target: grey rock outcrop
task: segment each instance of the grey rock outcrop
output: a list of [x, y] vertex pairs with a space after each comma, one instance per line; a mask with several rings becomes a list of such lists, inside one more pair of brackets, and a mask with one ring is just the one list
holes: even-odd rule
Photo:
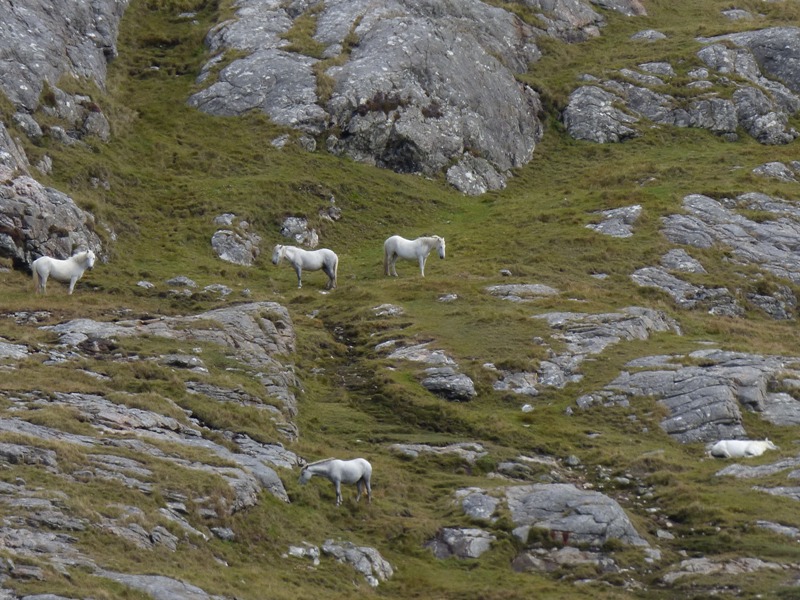
[[686, 273], [705, 273], [706, 271], [700, 262], [692, 257], [683, 249], [672, 249], [662, 256], [661, 261], [661, 265], [668, 270]]
[[[534, 42], [538, 32], [507, 11], [475, 1], [455, 6], [446, 3], [401, 0], [388, 7], [366, 3], [327, 2], [317, 16], [316, 40], [324, 47], [324, 56], [344, 55], [348, 60], [324, 74], [333, 82], [333, 92], [327, 101], [317, 98], [314, 66], [318, 59], [282, 49], [289, 43], [281, 37], [303, 11], [290, 11], [273, 3], [239, 2], [237, 17], [214, 28], [206, 40], [215, 56], [200, 77], [203, 81], [226, 48], [248, 53], [222, 69], [213, 83], [190, 98], [188, 103], [212, 114], [239, 114], [255, 108], [267, 113], [275, 122], [316, 134], [329, 130], [341, 132], [328, 140], [328, 150], [401, 172], [432, 174], [455, 163], [449, 174], [451, 181], [468, 194], [503, 187], [507, 169], [528, 163], [541, 133], [539, 98], [533, 90], [516, 82], [514, 75], [540, 56]], [[357, 37], [359, 43], [349, 47], [348, 35]]]
[[397, 344], [396, 339], [377, 345], [376, 350], [388, 352], [388, 359], [401, 360], [422, 363], [429, 365], [424, 372], [426, 376], [422, 379], [422, 385], [433, 393], [450, 401], [468, 401], [476, 396], [476, 391], [472, 379], [459, 371], [457, 363], [441, 350], [432, 350], [428, 348], [429, 342], [400, 347], [392, 350]]
[[[594, 81], [573, 91], [562, 117], [568, 132], [574, 138], [600, 143], [619, 142], [637, 135], [645, 123], [707, 129], [731, 140], [735, 139], [739, 125], [762, 144], [787, 144], [800, 134], [789, 125], [789, 117], [800, 111], [798, 75], [800, 68], [797, 28], [773, 28], [766, 30], [701, 39], [707, 45], [697, 53], [708, 68], [702, 74], [697, 68], [686, 74], [696, 80], [686, 84], [693, 92], [683, 99], [663, 93], [664, 83], [675, 74], [673, 68], [653, 70], [652, 63], [622, 69], [611, 79]], [[729, 98], [722, 97], [717, 89], [728, 89]], [[731, 81], [731, 73], [743, 79], [745, 83]], [[721, 42], [737, 44], [740, 48], [730, 48]]]
[[44, 255], [62, 259], [68, 258], [78, 249], [92, 249], [98, 256], [102, 256], [101, 240], [95, 231], [95, 221], [92, 215], [80, 209], [69, 196], [53, 188], [47, 188], [27, 175], [15, 176], [10, 169], [0, 166], [0, 256], [10, 258], [18, 268], [27, 268], [37, 258]]
[[763, 72], [781, 82], [794, 92], [800, 93], [800, 27], [775, 27], [765, 29], [729, 34], [703, 40], [709, 42], [729, 41], [740, 47], [747, 48], [757, 62]]
[[74, 346], [91, 338], [112, 338], [148, 335], [181, 340], [196, 340], [218, 344], [227, 350], [245, 365], [257, 370], [256, 377], [262, 383], [267, 394], [278, 401], [283, 412], [289, 416], [296, 415], [297, 408], [294, 390], [298, 383], [291, 367], [282, 364], [277, 357], [288, 356], [295, 350], [295, 334], [291, 318], [285, 307], [273, 302], [259, 302], [223, 308], [188, 317], [165, 317], [153, 320], [140, 320], [118, 321], [113, 323], [82, 319], [73, 320], [47, 328], [59, 335], [61, 343]]
[[[209, 508], [216, 509], [223, 506], [232, 513], [256, 504], [258, 492], [263, 488], [282, 500], [288, 501], [288, 497], [281, 481], [272, 467], [276, 465], [271, 456], [277, 456], [279, 465], [284, 468], [294, 463], [294, 456], [279, 447], [277, 454], [261, 447], [245, 436], [239, 438], [246, 451], [235, 452], [207, 438], [203, 427], [152, 411], [114, 403], [96, 394], [60, 393], [50, 402], [50, 406], [60, 406], [74, 411], [95, 430], [95, 438], [69, 436], [53, 428], [43, 427], [29, 428], [19, 419], [6, 419], [3, 425], [3, 431], [41, 440], [58, 441], [86, 446], [129, 448], [184, 469], [203, 471], [216, 474], [230, 486], [232, 493], [231, 503], [222, 502]], [[112, 480], [126, 487], [148, 494], [154, 490], [150, 480], [153, 474], [140, 463], [122, 457], [94, 455], [93, 466], [72, 475], [79, 481], [97, 478]], [[218, 467], [198, 463], [158, 450], [157, 443], [175, 444], [190, 451], [208, 452], [234, 467]], [[44, 400], [35, 393], [4, 397], [15, 406], [18, 415], [36, 409]], [[133, 442], [126, 439], [128, 433], [134, 433], [144, 441]], [[24, 455], [30, 461], [42, 453]], [[207, 503], [201, 499], [195, 499], [200, 506]], [[15, 461], [17, 454], [5, 453]]]
[[800, 174], [800, 162], [796, 161], [792, 161], [787, 165], [779, 161], [772, 161], [759, 166], [753, 169], [753, 174], [785, 182], [794, 183], [798, 182], [797, 176]]
[[466, 462], [472, 464], [479, 458], [487, 455], [488, 453], [481, 444], [475, 443], [464, 442], [460, 443], [450, 444], [446, 446], [434, 446], [426, 444], [403, 444], [397, 443], [390, 446], [391, 450], [414, 459], [423, 454], [438, 455], [445, 455], [452, 454], [461, 458]]
[[[747, 193], [732, 199], [715, 200], [709, 197], [697, 194], [686, 196], [683, 201], [684, 214], [671, 215], [663, 219], [663, 233], [671, 242], [700, 248], [709, 248], [716, 244], [730, 248], [734, 258], [742, 264], [753, 264], [777, 276], [795, 283], [800, 282], [800, 210], [792, 203], [759, 193]], [[740, 208], [774, 214], [774, 220], [753, 220], [737, 212]]]
[[169, 577], [157, 575], [130, 574], [101, 569], [95, 575], [118, 582], [134, 590], [144, 593], [156, 600], [220, 600], [218, 596], [212, 596], [200, 588], [186, 582]]
[[619, 109], [616, 105], [619, 99], [612, 93], [594, 85], [586, 85], [578, 88], [571, 93], [568, 104], [562, 116], [565, 127], [571, 136], [576, 139], [604, 143], [619, 142], [640, 135], [632, 125], [637, 122], [638, 118]]
[[19, 144], [17, 140], [13, 139], [4, 123], [0, 122], [0, 167], [2, 174], [0, 177], [0, 181], [8, 181], [17, 171], [23, 174], [29, 174], [29, 162], [24, 150]]
[[[120, 21], [128, 4], [128, 0], [67, 1], [61, 0], [50, 1], [33, 0], [22, 4], [7, 2], [0, 6], [0, 62], [0, 90], [18, 110], [12, 121], [35, 142], [45, 134], [69, 146], [84, 138], [96, 138], [102, 141], [109, 141], [111, 133], [110, 125], [100, 106], [88, 94], [68, 93], [57, 87], [64, 76], [77, 81], [89, 80], [102, 90], [105, 86], [107, 63], [117, 55], [116, 40]], [[0, 152], [9, 148], [0, 138]], [[47, 171], [46, 156], [40, 167]], [[40, 127], [37, 119], [48, 124]]]
[[627, 307], [618, 312], [598, 314], [576, 313], [563, 312], [534, 315], [534, 318], [545, 320], [555, 331], [552, 337], [564, 343], [564, 350], [558, 354], [553, 352], [548, 360], [541, 361], [539, 369], [539, 384], [548, 387], [562, 387], [570, 382], [579, 381], [582, 377], [579, 371], [581, 363], [591, 355], [600, 354], [609, 346], [627, 340], [647, 340], [651, 333], [667, 331], [680, 332], [678, 323], [660, 311], [638, 307]]
[[666, 584], [672, 584], [680, 579], [691, 576], [710, 576], [723, 573], [740, 575], [756, 573], [764, 569], [780, 571], [784, 569], [784, 565], [755, 558], [741, 558], [725, 561], [716, 561], [706, 557], [685, 559], [679, 564], [678, 568], [664, 575], [662, 579]]
[[292, 243], [309, 248], [316, 248], [319, 244], [319, 235], [316, 229], [309, 227], [308, 220], [304, 217], [291, 216], [284, 219], [279, 233], [284, 237], [289, 239]]
[[120, 20], [128, 4], [128, 0], [71, 1], [67, 0], [32, 0], [22, 3], [4, 2], [0, 7], [0, 53], [4, 58], [0, 63], [0, 88], [11, 102], [31, 113], [38, 107], [45, 82], [55, 87], [63, 75], [68, 74], [78, 79], [90, 79], [103, 89], [105, 82], [107, 62], [117, 55], [116, 40]]
[[512, 563], [512, 568], [519, 572], [552, 572], [561, 568], [594, 567], [598, 573], [617, 573], [619, 569], [612, 557], [599, 552], [583, 550], [569, 546], [564, 547], [548, 549], [538, 548], [526, 551], [517, 556]]
[[[216, 25], [205, 38], [212, 55], [197, 81], [206, 87], [188, 98], [189, 104], [211, 114], [236, 115], [256, 108], [277, 123], [315, 135], [327, 134], [328, 151], [402, 173], [435, 174], [446, 169], [449, 183], [467, 195], [476, 195], [505, 187], [510, 169], [528, 163], [542, 134], [540, 99], [534, 90], [514, 78], [541, 57], [536, 40], [545, 35], [572, 43], [598, 36], [606, 19], [584, 0], [561, 2], [530, 0], [525, 6], [539, 19], [534, 27], [502, 7], [474, 0], [454, 4], [443, 0], [394, 0], [387, 4], [356, 2], [294, 3], [288, 7], [276, 2], [238, 1], [234, 18]], [[315, 26], [313, 40], [319, 46], [305, 55], [291, 47], [286, 35], [298, 18], [313, 15]], [[594, 1], [599, 7], [632, 16], [647, 13], [637, 0]], [[228, 50], [244, 53], [212, 75]], [[338, 62], [320, 74], [319, 63], [328, 58]], [[320, 88], [331, 89], [323, 97], [317, 95]]]
[[[534, 43], [535, 31], [507, 11], [477, 2], [467, 2], [454, 11], [454, 6], [439, 3], [397, 2], [394, 14], [368, 9], [356, 31], [360, 41], [345, 64], [328, 72], [336, 83], [326, 107], [333, 125], [342, 133], [327, 145], [331, 151], [399, 172], [432, 175], [452, 163], [496, 189], [493, 179], [509, 169], [528, 163], [543, 131], [538, 117], [541, 107], [537, 94], [532, 89], [515, 81], [514, 75], [540, 56]], [[457, 183], [466, 177], [452, 171], [451, 181]], [[473, 162], [473, 153], [487, 162]], [[486, 173], [489, 165], [498, 175]], [[469, 185], [461, 191], [473, 191]]]
[[629, 401], [636, 397], [653, 397], [669, 412], [660, 424], [663, 430], [678, 442], [705, 442], [746, 437], [742, 416], [742, 409], [761, 414], [764, 419], [774, 423], [797, 423], [800, 416], [800, 403], [789, 394], [770, 391], [782, 387], [782, 382], [800, 376], [798, 358], [762, 356], [713, 350], [692, 352], [682, 361], [681, 357], [663, 357], [661, 361], [653, 357], [632, 362], [629, 366], [638, 370], [624, 371], [601, 391], [581, 397], [576, 401], [579, 407], [587, 408], [594, 405], [618, 404], [622, 400]]
[[690, 309], [702, 307], [712, 314], [722, 316], [742, 316], [745, 312], [727, 288], [710, 288], [690, 283], [671, 274], [659, 267], [644, 267], [636, 271], [631, 275], [631, 279], [642, 287], [652, 287], [660, 289], [672, 297], [679, 308]]
[[557, 296], [559, 291], [549, 286], [542, 284], [503, 284], [486, 287], [486, 291], [491, 295], [515, 302], [523, 302], [533, 300], [537, 298]]

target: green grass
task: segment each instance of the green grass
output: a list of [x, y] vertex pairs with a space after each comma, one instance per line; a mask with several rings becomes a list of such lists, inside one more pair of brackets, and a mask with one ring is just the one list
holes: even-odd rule
[[[756, 190], [793, 200], [794, 186], [753, 178], [750, 169], [767, 161], [796, 159], [794, 146], [763, 147], [744, 135], [734, 144], [703, 131], [657, 127], [624, 144], [598, 145], [569, 139], [556, 117], [583, 72], [602, 77], [643, 62], [668, 59], [682, 76], [698, 63], [696, 38], [745, 28], [718, 15], [730, 2], [649, 1], [648, 17], [632, 19], [609, 13], [600, 37], [575, 46], [543, 41], [544, 58], [520, 78], [540, 91], [548, 111], [545, 135], [529, 165], [515, 171], [506, 188], [474, 199], [455, 192], [442, 181], [379, 170], [319, 151], [309, 154], [290, 144], [279, 151], [268, 142], [286, 131], [256, 112], [240, 118], [212, 118], [185, 105], [206, 58], [202, 37], [219, 18], [232, 15], [232, 3], [142, 0], [132, 2], [122, 24], [119, 58], [110, 65], [107, 90], [90, 92], [112, 122], [113, 140], [84, 148], [25, 144], [32, 162], [48, 153], [55, 170], [41, 181], [64, 191], [97, 216], [107, 258], [80, 281], [73, 296], [54, 283], [47, 297], [33, 296], [31, 278], [19, 272], [0, 273], [4, 312], [50, 310], [49, 324], [79, 317], [110, 319], [197, 313], [226, 303], [212, 296], [175, 297], [164, 281], [185, 274], [202, 286], [221, 282], [235, 290], [229, 301], [276, 301], [288, 307], [297, 331], [297, 353], [291, 358], [303, 385], [298, 391], [300, 440], [286, 445], [309, 460], [344, 454], [368, 456], [376, 468], [373, 505], [353, 505], [353, 490], [346, 488], [344, 507], [334, 507], [332, 485], [319, 479], [300, 487], [295, 473], [280, 472], [292, 502], [287, 505], [263, 492], [257, 506], [218, 520], [236, 531], [236, 540], [184, 544], [178, 553], [138, 551], [120, 538], [94, 529], [79, 534], [79, 547], [109, 568], [175, 576], [218, 594], [243, 598], [349, 597], [488, 599], [575, 597], [574, 580], [586, 575], [607, 582], [581, 589], [600, 598], [671, 597], [657, 585], [662, 565], [647, 566], [648, 590], [625, 592], [621, 576], [564, 570], [551, 574], [519, 574], [508, 567], [521, 546], [508, 530], [508, 514], [492, 530], [499, 542], [478, 561], [436, 560], [421, 545], [443, 525], [473, 525], [451, 501], [455, 489], [474, 486], [490, 489], [507, 483], [487, 476], [500, 461], [540, 453], [558, 460], [577, 455], [582, 465], [559, 476], [614, 494], [649, 540], [668, 518], [678, 539], [658, 544], [675, 563], [680, 549], [709, 556], [743, 554], [799, 563], [793, 542], [752, 526], [761, 517], [798, 527], [795, 502], [751, 491], [752, 482], [714, 476], [723, 463], [702, 459], [703, 447], [673, 443], [658, 427], [664, 411], [652, 398], [634, 399], [630, 410], [595, 408], [566, 417], [576, 398], [605, 386], [632, 357], [691, 352], [707, 341], [731, 350], [796, 355], [796, 324], [772, 321], [754, 312], [739, 320], [716, 319], [700, 311], [679, 311], [665, 294], [637, 287], [628, 277], [634, 269], [655, 264], [670, 246], [659, 232], [662, 217], [680, 211], [684, 195], [698, 192], [718, 199]], [[88, 357], [76, 366], [111, 377], [101, 382], [67, 364], [50, 367], [34, 355], [17, 366], [17, 377], [0, 379], [0, 391], [11, 396], [31, 391], [89, 392], [186, 422], [186, 410], [210, 427], [245, 433], [262, 442], [283, 441], [266, 413], [187, 394], [183, 382], [195, 377], [152, 362], [117, 362]], [[526, 399], [492, 390], [493, 376], [483, 365], [532, 370], [547, 357], [547, 345], [560, 350], [544, 322], [531, 316], [550, 311], [607, 312], [634, 305], [653, 306], [680, 320], [684, 335], [658, 334], [645, 341], [621, 342], [581, 365], [582, 381]], [[161, 524], [181, 536], [156, 513], [162, 499], [174, 492], [224, 499], [229, 490], [219, 479], [150, 459], [157, 490], [153, 496], [132, 493], [106, 481], [77, 486], [33, 466], [13, 469], [31, 485], [64, 490], [76, 515], [108, 515], [110, 502], [134, 503], [144, 511], [143, 525]], [[323, 274], [305, 274], [303, 290], [296, 290], [294, 272], [268, 262], [284, 216], [304, 215], [341, 258], [338, 290], [322, 295]], [[480, 395], [468, 403], [446, 403], [422, 389], [419, 365], [395, 365], [373, 350], [378, 343], [392, 339], [412, 343], [428, 341], [454, 358], [475, 381]], [[331, 537], [377, 547], [396, 569], [396, 576], [373, 591], [349, 568], [327, 558], [314, 570], [306, 559], [282, 558], [288, 547], [306, 541], [318, 545]], [[263, 238], [261, 257], [250, 269], [221, 262], [209, 247], [215, 215], [233, 211]], [[382, 276], [382, 241], [395, 232], [410, 237], [434, 232], [447, 237], [447, 260], [429, 259], [424, 280], [413, 263], [400, 263], [398, 279]], [[68, 577], [48, 571], [47, 582], [13, 582], [20, 593], [57, 592], [69, 597], [144, 598], [77, 569]], [[764, 290], [781, 283], [771, 276], [749, 284], [739, 274], [756, 275], [730, 262], [723, 249], [691, 250], [710, 270], [692, 280], [705, 286]], [[221, 387], [244, 390], [267, 404], [277, 404], [234, 360], [210, 345], [196, 344], [209, 373], [206, 379]], [[479, 440], [491, 455], [474, 466], [450, 457], [401, 458], [387, 448], [392, 442], [444, 443]], [[641, 204], [644, 212], [632, 239], [609, 239], [586, 229], [602, 209]], [[519, 305], [489, 296], [486, 286], [510, 282], [548, 284], [560, 295]], [[118, 341], [121, 356], [147, 359], [187, 350], [183, 344], [148, 337]], [[30, 417], [34, 422], [80, 434], [89, 428], [75, 410], [46, 405]], [[55, 342], [50, 333], [1, 319], [0, 338], [35, 349]], [[763, 25], [798, 24], [797, 4], [744, 1], [741, 6], [764, 14]], [[756, 415], [746, 415], [748, 431], [773, 437], [790, 457], [797, 428], [769, 428]], [[291, 50], [315, 54], [310, 12], [290, 31]], [[650, 499], [606, 481], [600, 474], [630, 475], [655, 491]], [[631, 34], [652, 26], [670, 37], [660, 44], [629, 44]], [[88, 463], [86, 454], [62, 444], [53, 446], [73, 471]], [[220, 462], [204, 453], [166, 444], [159, 447], [190, 461]], [[717, 582], [686, 579], [676, 587], [691, 598]], [[317, 217], [332, 196], [344, 217], [334, 225]], [[641, 567], [641, 555], [623, 548], [612, 551], [620, 565]], [[371, 309], [387, 302], [404, 307], [400, 317], [376, 317]], [[777, 573], [758, 576], [773, 591], [784, 581]], [[724, 576], [747, 592], [755, 584]], [[141, 278], [156, 284], [151, 292], [136, 286]], [[531, 414], [518, 410], [528, 399], [536, 406]], [[450, 292], [459, 296], [452, 304], [437, 301]], [[195, 21], [177, 17], [184, 11], [196, 11]], [[0, 100], [0, 112], [7, 118], [12, 109]]]

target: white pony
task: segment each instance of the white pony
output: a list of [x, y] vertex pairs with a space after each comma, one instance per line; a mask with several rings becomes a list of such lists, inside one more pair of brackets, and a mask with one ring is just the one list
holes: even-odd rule
[[712, 445], [709, 450], [709, 454], [714, 457], [721, 458], [743, 458], [759, 456], [763, 454], [766, 450], [775, 450], [779, 449], [772, 441], [767, 439], [763, 440], [721, 440]]
[[427, 258], [431, 251], [436, 248], [441, 259], [445, 259], [445, 239], [437, 235], [421, 237], [411, 241], [397, 235], [393, 235], [384, 242], [384, 271], [387, 276], [391, 275], [397, 277], [396, 266], [397, 258], [410, 259], [418, 259], [422, 277], [424, 277], [424, 269]]
[[49, 277], [64, 283], [69, 282], [69, 294], [72, 294], [77, 281], [83, 274], [86, 269], [92, 269], [96, 258], [93, 250], [86, 250], [77, 253], [68, 259], [62, 260], [44, 256], [37, 259], [32, 263], [32, 271], [36, 292], [46, 293], [46, 284]]
[[372, 469], [371, 465], [367, 460], [360, 458], [349, 460], [341, 460], [333, 458], [329, 458], [308, 464], [300, 458], [301, 472], [299, 480], [301, 484], [305, 484], [315, 475], [326, 477], [334, 484], [336, 492], [336, 505], [338, 506], [342, 503], [341, 483], [350, 484], [356, 483], [358, 492], [356, 502], [360, 500], [362, 490], [366, 490], [368, 499], [371, 504], [371, 479]]
[[318, 250], [309, 251], [293, 246], [285, 246], [280, 244], [275, 246], [272, 258], [273, 264], [278, 265], [285, 257], [290, 263], [296, 272], [298, 281], [298, 288], [302, 288], [301, 277], [303, 269], [313, 271], [322, 269], [329, 279], [326, 289], [336, 289], [338, 268], [338, 257], [332, 250], [323, 248]]

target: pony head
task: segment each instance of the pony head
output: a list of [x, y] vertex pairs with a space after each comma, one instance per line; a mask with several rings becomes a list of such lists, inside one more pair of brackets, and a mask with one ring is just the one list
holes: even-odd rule
[[280, 262], [283, 257], [285, 247], [279, 244], [274, 247], [272, 258], [272, 263], [276, 265]]
[[304, 459], [298, 456], [296, 460], [297, 464], [301, 467], [301, 471], [299, 481], [301, 484], [305, 484], [311, 479], [312, 473], [308, 469], [308, 462]]
[[435, 236], [436, 237], [438, 242], [437, 244], [437, 248], [440, 259], [444, 259], [445, 257], [445, 240], [443, 237]]
[[92, 269], [95, 263], [96, 257], [93, 251], [89, 250], [84, 253], [86, 256], [86, 265], [88, 269]]
[[765, 437], [764, 444], [767, 449], [773, 450], [777, 450], [779, 449], [772, 441]]

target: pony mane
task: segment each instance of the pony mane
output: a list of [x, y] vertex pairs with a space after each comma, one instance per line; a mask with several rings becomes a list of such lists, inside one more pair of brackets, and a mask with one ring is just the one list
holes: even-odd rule
[[320, 460], [319, 460], [312, 463], [309, 463], [305, 466], [312, 466], [317, 465], [335, 460], [337, 460], [333, 457], [332, 457], [324, 459]]

